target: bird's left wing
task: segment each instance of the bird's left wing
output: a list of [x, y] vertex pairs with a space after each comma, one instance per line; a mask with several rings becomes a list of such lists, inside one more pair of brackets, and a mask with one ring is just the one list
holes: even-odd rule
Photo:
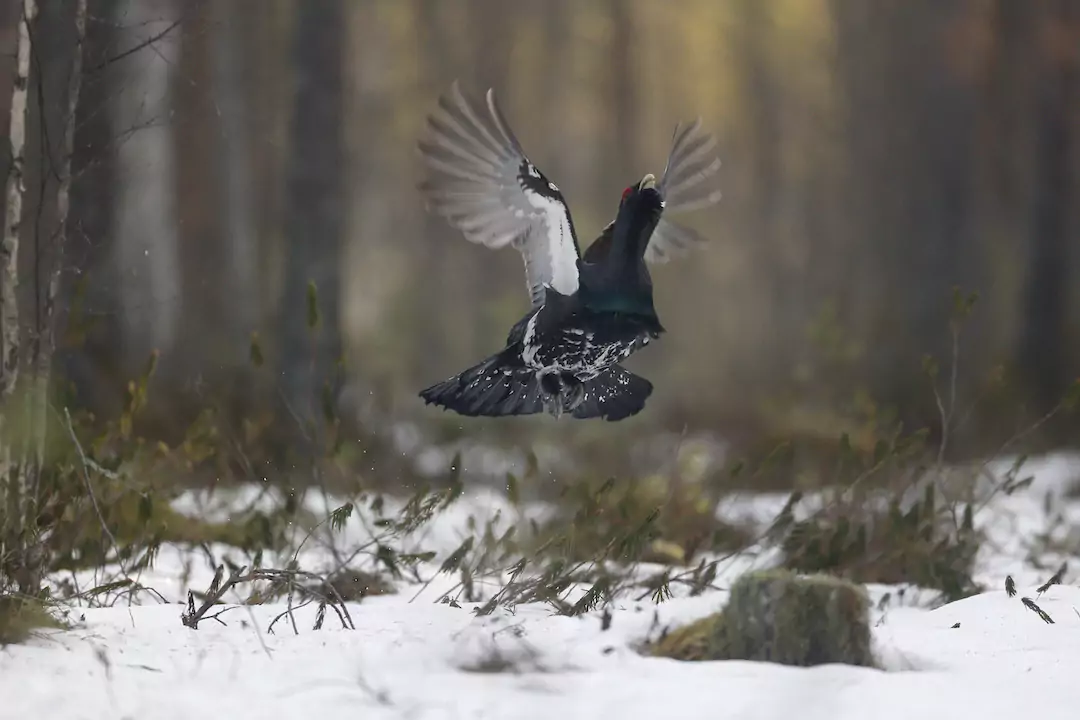
[[[717, 204], [721, 198], [721, 192], [715, 188], [712, 181], [720, 166], [720, 161], [713, 153], [717, 143], [711, 135], [701, 132], [701, 123], [699, 119], [686, 126], [678, 125], [675, 130], [672, 145], [664, 172], [656, 187], [664, 201], [664, 212], [645, 250], [644, 259], [650, 264], [661, 264], [707, 241], [698, 232], [669, 220], [668, 213], [702, 209]], [[615, 221], [611, 220], [598, 237], [584, 252], [584, 263], [600, 262], [610, 250]]]
[[444, 217], [471, 241], [496, 249], [511, 245], [521, 252], [525, 263], [526, 279], [533, 308], [543, 304], [546, 285], [567, 296], [577, 291], [579, 250], [569, 210], [557, 186], [548, 180], [527, 157], [498, 106], [493, 90], [488, 90], [483, 104], [469, 100], [455, 81], [448, 95], [441, 96], [437, 110], [428, 117], [428, 136], [418, 144], [428, 176], [419, 187], [429, 208]]
[[[721, 163], [714, 153], [717, 144], [714, 136], [701, 131], [701, 118], [686, 126], [676, 125], [665, 170], [657, 185], [657, 189], [665, 203], [664, 214], [703, 209], [720, 202], [722, 192], [712, 183]], [[656, 264], [662, 263], [705, 241], [699, 233], [662, 217], [645, 251], [645, 261]]]

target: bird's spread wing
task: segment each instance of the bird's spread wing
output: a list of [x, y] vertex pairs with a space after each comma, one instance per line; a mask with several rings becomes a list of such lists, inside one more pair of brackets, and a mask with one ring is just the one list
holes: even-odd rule
[[[645, 252], [645, 261], [654, 264], [661, 264], [704, 242], [705, 238], [692, 229], [673, 222], [667, 217], [668, 213], [708, 208], [720, 201], [721, 194], [712, 181], [720, 166], [720, 160], [712, 154], [717, 143], [711, 135], [700, 132], [700, 119], [689, 125], [676, 127], [666, 167], [657, 187], [665, 203], [664, 213], [651, 238]], [[597, 263], [607, 256], [612, 242], [615, 221], [611, 220], [598, 237], [586, 250], [583, 259], [587, 263]]]
[[428, 117], [428, 137], [419, 143], [420, 153], [426, 165], [427, 177], [420, 188], [430, 209], [445, 217], [471, 241], [493, 248], [511, 245], [520, 251], [524, 259], [527, 283], [533, 308], [543, 304], [545, 284], [565, 295], [573, 294], [578, 288], [577, 262], [579, 251], [570, 213], [560, 191], [528, 159], [498, 106], [493, 90], [488, 90], [484, 103], [474, 102], [465, 96], [456, 81], [448, 94], [440, 98], [438, 109]]
[[[689, 125], [676, 127], [665, 170], [656, 187], [665, 201], [665, 216], [669, 213], [703, 209], [719, 203], [722, 195], [713, 182], [721, 163], [714, 153], [717, 144], [714, 136], [701, 131], [701, 120], [697, 119]], [[646, 249], [645, 260], [658, 265], [705, 241], [699, 233], [662, 217]]]

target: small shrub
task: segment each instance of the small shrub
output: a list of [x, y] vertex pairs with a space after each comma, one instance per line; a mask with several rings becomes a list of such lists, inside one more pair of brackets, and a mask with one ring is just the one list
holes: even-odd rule
[[344, 568], [327, 577], [326, 581], [345, 602], [358, 602], [366, 597], [391, 594], [396, 592], [394, 586], [383, 576], [375, 573], [360, 571], [348, 568]]
[[37, 630], [44, 628], [63, 628], [62, 624], [53, 617], [44, 604], [37, 600], [10, 594], [0, 594], [0, 647], [25, 642]]
[[[717, 515], [718, 497], [714, 497], [702, 484], [674, 482], [659, 475], [630, 481], [609, 480], [603, 484], [579, 483], [568, 487], [558, 502], [563, 512], [540, 529], [539, 536], [549, 544], [549, 550], [556, 551], [571, 560], [592, 560], [604, 557], [619, 562], [643, 561], [676, 565], [687, 565], [700, 553], [732, 551], [745, 547], [750, 541], [750, 530], [721, 520]], [[614, 538], [622, 537], [632, 528], [641, 529], [632, 542], [622, 543], [617, 554], [607, 554]]]
[[951, 508], [938, 506], [934, 485], [928, 484], [924, 495], [904, 510], [896, 494], [883, 506], [872, 498], [863, 498], [856, 502], [840, 502], [806, 520], [793, 524], [782, 543], [784, 568], [807, 573], [828, 573], [861, 583], [901, 584], [908, 583], [940, 590], [945, 601], [955, 601], [979, 591], [972, 577], [973, 565], [980, 541], [979, 534], [973, 528], [970, 506], [960, 514], [959, 527]]

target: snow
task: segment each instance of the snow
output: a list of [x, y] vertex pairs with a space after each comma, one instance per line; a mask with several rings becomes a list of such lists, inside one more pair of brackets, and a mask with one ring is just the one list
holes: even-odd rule
[[[902, 719], [1074, 718], [1080, 699], [1080, 589], [1072, 585], [1075, 573], [1040, 595], [1036, 589], [1066, 555], [1034, 552], [1029, 536], [1078, 525], [1077, 502], [1060, 501], [1047, 514], [1046, 492], [1065, 498], [1078, 476], [1076, 460], [1061, 455], [1034, 465], [1036, 481], [1024, 491], [995, 497], [976, 516], [992, 540], [979, 559], [979, 579], [989, 591], [931, 610], [927, 591], [871, 585], [875, 651], [884, 669], [831, 666], [803, 669], [748, 662], [686, 663], [641, 655], [635, 647], [664, 628], [696, 620], [724, 606], [724, 589], [660, 603], [618, 598], [611, 608], [611, 626], [605, 630], [599, 612], [576, 618], [555, 615], [548, 606], [524, 604], [477, 618], [474, 603], [447, 604], [437, 601], [456, 580], [434, 572], [445, 555], [496, 515], [503, 524], [520, 521], [519, 510], [493, 491], [468, 492], [410, 543], [439, 552], [439, 558], [420, 573], [432, 583], [348, 605], [356, 630], [344, 629], [330, 612], [321, 630], [313, 630], [314, 606], [295, 609], [298, 634], [282, 619], [269, 634], [266, 629], [286, 605], [235, 606], [221, 617], [227, 625], [205, 620], [193, 631], [179, 622], [186, 587], [205, 588], [212, 572], [206, 560], [166, 546], [141, 582], [158, 590], [168, 603], [147, 594], [111, 606], [74, 609], [71, 630], [45, 632], [28, 644], [0, 649], [0, 718], [66, 719], [317, 718], [499, 719], [643, 718], [789, 718], [833, 720]], [[176, 503], [184, 511], [214, 514], [255, 502], [257, 491], [188, 498]], [[719, 588], [748, 568], [767, 563], [770, 553], [763, 549], [722, 562]], [[343, 531], [346, 545], [371, 539], [369, 509], [359, 507]], [[316, 563], [327, 553], [316, 537], [304, 547], [299, 564]], [[1023, 596], [1034, 600], [1055, 622], [1048, 625], [1022, 603]], [[775, 495], [759, 497], [763, 517], [785, 499]], [[318, 514], [327, 514], [322, 498], [309, 497], [302, 504]], [[1007, 573], [1017, 581], [1017, 596], [1008, 598], [1001, 582]], [[753, 514], [754, 497], [729, 508], [732, 513]], [[538, 505], [527, 512], [541, 518], [550, 510]]]

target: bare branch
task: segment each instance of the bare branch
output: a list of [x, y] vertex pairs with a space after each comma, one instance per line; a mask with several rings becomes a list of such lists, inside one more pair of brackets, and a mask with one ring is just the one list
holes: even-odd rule
[[152, 47], [157, 43], [163, 39], [180, 25], [183, 20], [182, 16], [172, 22], [159, 32], [154, 34], [132, 47], [86, 69], [86, 74], [92, 74], [98, 72], [108, 66], [134, 54], [144, 49]]

